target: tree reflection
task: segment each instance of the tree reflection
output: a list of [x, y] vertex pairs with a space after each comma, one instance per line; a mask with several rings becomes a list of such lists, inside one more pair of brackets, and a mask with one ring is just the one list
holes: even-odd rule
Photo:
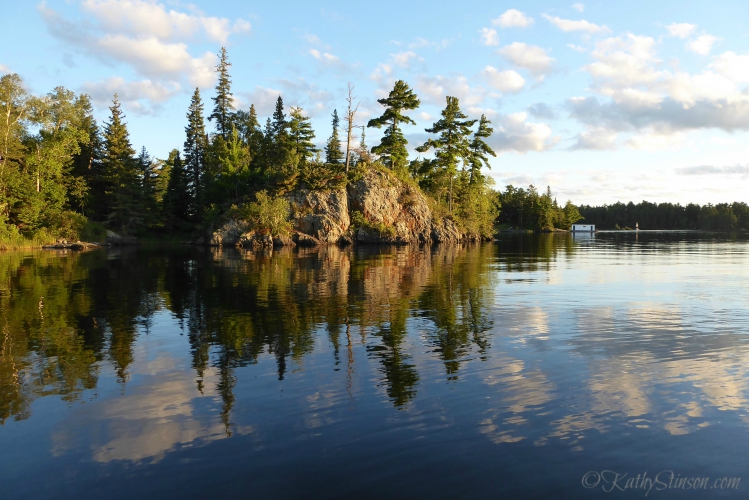
[[402, 407], [416, 396], [419, 376], [408, 339], [415, 323], [428, 324], [428, 343], [438, 349], [449, 377], [456, 377], [462, 360], [472, 348], [483, 354], [489, 342], [484, 333], [492, 326], [487, 313], [491, 296], [489, 267], [493, 250], [491, 244], [476, 247], [398, 248], [393, 247], [292, 249], [263, 253], [232, 249], [176, 249], [169, 251], [132, 249], [60, 254], [47, 252], [7, 253], [0, 258], [0, 420], [28, 418], [30, 403], [37, 397], [55, 394], [74, 402], [84, 390], [96, 387], [101, 370], [111, 366], [124, 391], [130, 377], [137, 337], [153, 333], [155, 314], [167, 310], [189, 342], [197, 388], [203, 393], [207, 370], [217, 368], [217, 392], [223, 400], [221, 414], [227, 433], [231, 434], [231, 415], [238, 368], [256, 363], [262, 355], [274, 356], [279, 381], [289, 376], [289, 363], [301, 365], [306, 354], [325, 347], [321, 333], [326, 332], [336, 365], [341, 362], [341, 335], [345, 334], [347, 391], [351, 392], [354, 381], [353, 336], [360, 336], [372, 360], [377, 362], [392, 403]]

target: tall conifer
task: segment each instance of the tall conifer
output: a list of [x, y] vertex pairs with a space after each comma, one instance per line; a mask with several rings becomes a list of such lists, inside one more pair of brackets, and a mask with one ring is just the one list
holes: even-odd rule
[[438, 138], [429, 140], [423, 145], [415, 149], [420, 152], [425, 152], [434, 147], [435, 152], [435, 164], [441, 171], [440, 173], [447, 176], [449, 180], [449, 207], [452, 212], [453, 204], [453, 182], [456, 175], [459, 162], [469, 160], [471, 156], [468, 137], [471, 133], [470, 129], [477, 120], [467, 120], [467, 116], [459, 109], [459, 99], [451, 96], [446, 96], [446, 107], [441, 113], [442, 118], [436, 122], [431, 128], [425, 129], [428, 133], [440, 134]]
[[304, 116], [302, 108], [296, 107], [291, 107], [291, 119], [289, 122], [289, 142], [294, 156], [297, 160], [299, 165], [303, 165], [309, 162], [310, 160], [317, 151], [312, 141], [315, 135], [311, 125], [309, 117]]
[[184, 175], [187, 189], [191, 198], [189, 213], [194, 217], [199, 217], [203, 205], [206, 180], [206, 157], [207, 139], [203, 114], [203, 105], [199, 89], [195, 88], [187, 114], [188, 124], [185, 129], [186, 137], [184, 144]]
[[215, 119], [218, 133], [226, 140], [228, 141], [231, 134], [232, 126], [231, 121], [233, 109], [231, 87], [231, 81], [228, 69], [231, 64], [228, 60], [227, 50], [223, 46], [219, 55], [219, 64], [215, 67], [218, 74], [218, 82], [216, 86], [216, 97], [211, 98], [214, 102], [214, 109], [212, 114], [210, 115], [209, 120]]
[[400, 168], [405, 168], [407, 164], [408, 153], [406, 147], [408, 143], [399, 127], [400, 123], [415, 124], [414, 120], [403, 114], [404, 111], [417, 109], [420, 105], [420, 100], [410, 87], [402, 80], [398, 80], [387, 98], [378, 99], [378, 102], [386, 108], [381, 116], [370, 120], [367, 126], [379, 128], [386, 126], [387, 128], [380, 144], [372, 148], [372, 152], [386, 158], [391, 169]]
[[341, 149], [341, 141], [339, 135], [339, 118], [336, 110], [333, 111], [332, 118], [332, 134], [328, 140], [325, 147], [326, 163], [333, 164], [339, 164], [343, 162], [344, 158], [344, 154]]

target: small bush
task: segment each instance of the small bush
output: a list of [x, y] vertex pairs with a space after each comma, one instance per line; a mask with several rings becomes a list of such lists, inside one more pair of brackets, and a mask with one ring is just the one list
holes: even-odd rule
[[290, 204], [285, 198], [279, 197], [273, 197], [269, 195], [266, 190], [256, 193], [256, 201], [248, 204], [242, 205], [236, 209], [236, 213], [239, 217], [248, 221], [256, 232], [274, 235], [287, 235], [291, 232], [292, 225], [289, 220], [290, 210]]

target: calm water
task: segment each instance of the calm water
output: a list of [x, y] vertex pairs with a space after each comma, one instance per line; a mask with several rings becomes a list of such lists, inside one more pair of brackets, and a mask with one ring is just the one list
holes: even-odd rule
[[[395, 498], [639, 498], [725, 498], [747, 498], [749, 480], [749, 240], [718, 235], [601, 233], [591, 237], [505, 235], [500, 242], [473, 247], [313, 249], [265, 254], [213, 249], [1, 253], [0, 259], [0, 498], [279, 498], [302, 497]], [[733, 488], [720, 478], [742, 478]]]

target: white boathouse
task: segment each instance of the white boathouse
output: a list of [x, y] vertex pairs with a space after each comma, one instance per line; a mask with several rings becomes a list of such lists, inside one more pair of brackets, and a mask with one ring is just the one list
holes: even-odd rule
[[589, 224], [573, 224], [571, 227], [571, 231], [574, 232], [595, 232], [595, 225]]

